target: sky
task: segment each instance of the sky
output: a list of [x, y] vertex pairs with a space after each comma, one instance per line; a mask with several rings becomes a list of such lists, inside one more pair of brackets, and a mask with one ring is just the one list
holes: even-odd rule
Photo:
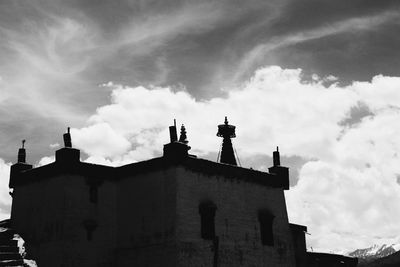
[[186, 126], [191, 153], [215, 161], [222, 141], [216, 136], [217, 127], [227, 115], [229, 122], [237, 127], [237, 138], [233, 140], [241, 165], [264, 171], [272, 164], [271, 155], [276, 146], [280, 148], [282, 164], [290, 168], [290, 190], [285, 192], [290, 222], [308, 226], [307, 247], [316, 251], [348, 251], [383, 243], [400, 243], [400, 63], [400, 2], [395, 0], [270, 0], [182, 1], [76, 0], [1, 0], [0, 8], [0, 218], [8, 218], [11, 202], [8, 192], [9, 166], [16, 161], [16, 155], [22, 139], [26, 139], [27, 161], [37, 166], [54, 161], [54, 151], [62, 147], [62, 135], [70, 125], [74, 147], [81, 149], [83, 161], [117, 166], [160, 156], [163, 144], [169, 142], [168, 127], [174, 120]]

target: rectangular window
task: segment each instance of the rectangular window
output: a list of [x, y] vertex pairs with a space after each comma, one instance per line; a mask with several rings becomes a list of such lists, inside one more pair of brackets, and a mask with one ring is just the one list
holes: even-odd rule
[[90, 202], [95, 203], [97, 203], [98, 199], [98, 190], [97, 185], [90, 185], [89, 190], [89, 194]]
[[263, 245], [272, 246], [274, 245], [273, 228], [273, 223], [274, 217], [270, 212], [266, 210], [263, 210], [259, 212], [258, 217], [260, 224], [260, 228], [261, 240]]
[[98, 226], [96, 221], [91, 219], [90, 219], [83, 221], [83, 225], [86, 231], [87, 239], [88, 241], [92, 241], [93, 239], [93, 233], [94, 231], [97, 227]]
[[211, 240], [215, 239], [215, 218], [216, 206], [214, 203], [210, 202], [204, 202], [206, 203], [201, 203], [199, 206], [199, 211], [201, 218], [201, 236], [202, 238], [207, 240]]

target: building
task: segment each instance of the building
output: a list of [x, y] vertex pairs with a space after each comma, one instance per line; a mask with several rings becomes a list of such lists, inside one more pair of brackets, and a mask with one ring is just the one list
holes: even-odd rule
[[[273, 153], [273, 164], [268, 173], [237, 166], [231, 140], [235, 135], [235, 127], [226, 122], [218, 126], [218, 136], [224, 138], [219, 162], [204, 160], [190, 154], [184, 126], [178, 139], [175, 125], [170, 127], [170, 143], [164, 145], [162, 157], [117, 167], [111, 167], [80, 162], [80, 150], [73, 148], [69, 130], [64, 136], [65, 147], [57, 151], [55, 163], [35, 168], [26, 163], [24, 146], [19, 151], [18, 162], [11, 167], [9, 187], [12, 191], [11, 227], [25, 239], [28, 252], [40, 267], [133, 266], [322, 266], [306, 252], [305, 237], [306, 227], [289, 223], [283, 190], [289, 190], [289, 169], [281, 166], [278, 150]], [[358, 261], [351, 258], [332, 255], [329, 261], [334, 264], [328, 266], [356, 266]]]

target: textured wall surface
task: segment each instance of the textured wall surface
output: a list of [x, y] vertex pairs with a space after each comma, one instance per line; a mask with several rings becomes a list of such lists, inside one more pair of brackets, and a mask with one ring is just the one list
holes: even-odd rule
[[118, 266], [176, 266], [175, 229], [176, 188], [175, 177], [175, 168], [171, 168], [166, 170], [134, 175], [125, 178], [120, 181], [118, 185], [118, 241], [117, 250]]
[[[241, 181], [238, 177], [227, 178], [220, 176], [205, 175], [189, 171], [182, 167], [177, 171], [177, 233], [179, 266], [213, 266], [216, 248], [212, 240], [203, 240], [200, 235], [201, 224], [200, 223], [199, 204], [204, 201], [212, 201], [217, 207], [215, 218], [216, 235], [219, 239], [217, 266], [295, 266], [293, 246], [288, 220], [283, 190]], [[273, 225], [274, 239], [274, 246], [264, 246], [261, 242], [258, 214], [261, 209], [268, 209], [275, 217]]]
[[[75, 175], [65, 175], [50, 177], [15, 187], [12, 211], [12, 225], [19, 232], [27, 242], [28, 250], [41, 267], [110, 266], [215, 266], [288, 266], [294, 266], [294, 257], [293, 244], [287, 214], [283, 190], [241, 180], [237, 177], [215, 176], [192, 171], [183, 167], [170, 166], [162, 169], [125, 173], [124, 177], [101, 180]], [[212, 240], [201, 239], [199, 205], [204, 201], [211, 201], [216, 205], [215, 222], [215, 231], [219, 241], [218, 245]], [[273, 226], [274, 246], [262, 245], [258, 215], [259, 210], [267, 210], [275, 216]], [[90, 194], [92, 186], [97, 187], [97, 201], [91, 201]], [[88, 226], [93, 228], [91, 241], [88, 238]]]
[[[37, 183], [30, 183], [14, 189], [12, 212], [12, 224], [16, 231], [21, 234], [27, 243], [26, 245], [32, 257], [37, 259], [38, 266], [110, 266], [114, 260], [113, 248], [115, 247], [115, 231], [116, 227], [115, 206], [115, 195], [116, 189], [115, 184], [105, 181], [98, 187], [98, 202], [94, 203], [90, 201], [89, 186], [86, 179], [81, 176], [64, 175], [41, 180]], [[88, 221], [97, 225], [92, 234], [92, 239], [88, 240], [85, 225]]]

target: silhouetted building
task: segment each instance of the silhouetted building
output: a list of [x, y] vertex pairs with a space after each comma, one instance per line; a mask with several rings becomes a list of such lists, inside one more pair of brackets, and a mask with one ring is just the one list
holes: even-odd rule
[[220, 163], [197, 158], [189, 153], [186, 131], [183, 125], [178, 139], [175, 125], [170, 127], [170, 143], [165, 144], [162, 157], [117, 167], [112, 167], [80, 162], [80, 150], [72, 148], [70, 132], [64, 134], [65, 147], [57, 151], [55, 163], [35, 168], [26, 163], [24, 146], [19, 151], [18, 162], [11, 167], [10, 183], [13, 199], [11, 217], [11, 227], [25, 239], [28, 251], [40, 267], [95, 266], [292, 266], [312, 266], [306, 251], [305, 238], [306, 227], [289, 223], [283, 190], [289, 190], [289, 175], [288, 168], [281, 166], [278, 149], [273, 155], [273, 164], [268, 173], [236, 166], [236, 160], [231, 138], [235, 137], [235, 126], [229, 125], [226, 119], [224, 124], [218, 126], [218, 134], [223, 140]]

